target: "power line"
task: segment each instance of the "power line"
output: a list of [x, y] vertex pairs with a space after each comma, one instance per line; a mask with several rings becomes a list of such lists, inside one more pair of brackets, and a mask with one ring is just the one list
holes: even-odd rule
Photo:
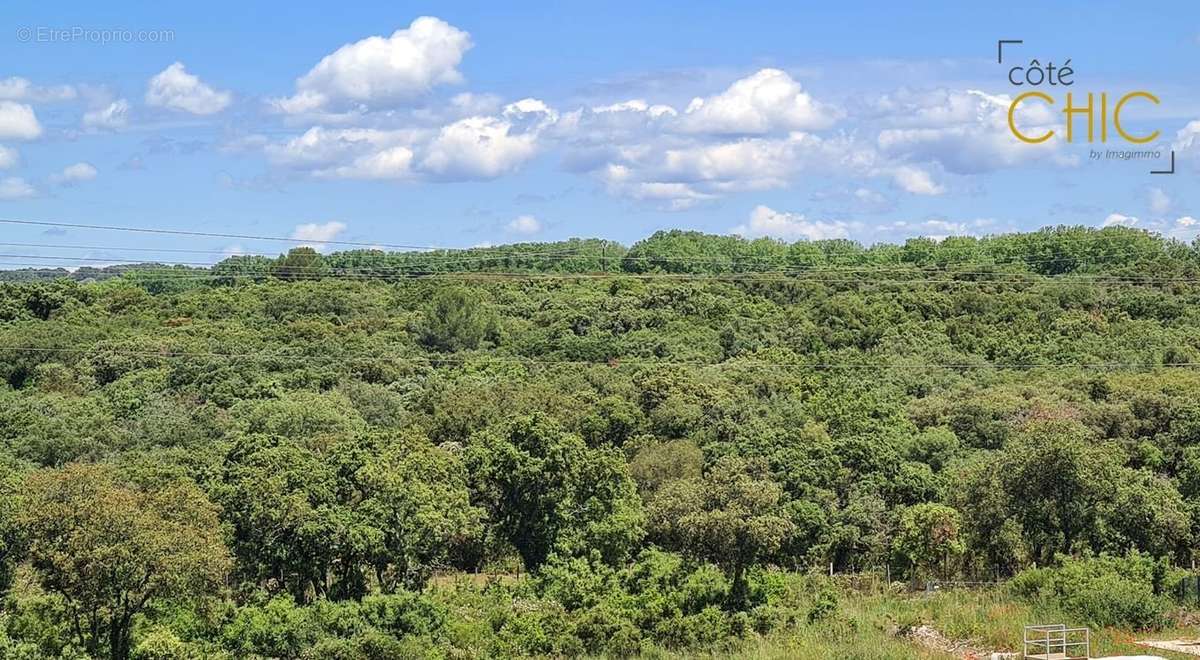
[[[156, 234], [286, 242], [297, 244], [345, 245], [369, 248], [389, 248], [420, 251], [464, 251], [486, 249], [473, 247], [461, 248], [368, 242], [302, 239], [291, 237], [252, 235], [229, 233], [176, 230], [14, 219], [0, 219], [0, 223]], [[992, 250], [991, 244], [1000, 240], [1013, 241], [1012, 249], [1024, 249], [1041, 246], [1020, 244], [1034, 239], [1025, 237], [1041, 237], [1041, 232], [1019, 234], [1017, 238], [1004, 239], [1004, 235], [979, 237], [955, 236], [974, 241], [973, 245], [951, 246], [940, 246], [934, 249], [940, 253], [964, 251], [975, 252]], [[904, 251], [907, 245], [895, 244], [877, 244], [852, 250], [832, 250], [816, 243], [809, 243], [821, 254], [811, 256], [867, 256], [890, 250]], [[729, 262], [710, 258], [623, 255], [620, 260], [647, 261], [664, 261], [724, 264]], [[1050, 247], [1065, 244], [1072, 245], [1103, 246], [1104, 237], [1098, 236], [1077, 237], [1073, 236], [1059, 236], [1049, 233]], [[727, 255], [732, 260], [754, 260], [760, 257], [749, 256]], [[1185, 250], [1191, 249], [1184, 244], [1164, 242], [1161, 247], [1177, 246]], [[1074, 259], [1074, 256], [1066, 255], [1051, 260]]]
[[471, 248], [455, 248], [435, 246], [427, 246], [334, 240], [301, 239], [292, 237], [285, 237], [182, 230], [159, 229], [59, 222], [8, 219], [0, 219], [0, 223], [5, 224], [44, 226], [96, 230], [129, 232], [183, 236], [284, 242], [300, 244], [344, 245], [371, 248], [393, 248], [407, 250], [425, 250], [429, 251], [444, 250], [463, 250]]

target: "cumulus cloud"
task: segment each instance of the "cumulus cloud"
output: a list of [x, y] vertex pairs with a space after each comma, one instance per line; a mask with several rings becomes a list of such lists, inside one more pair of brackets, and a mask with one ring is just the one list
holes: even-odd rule
[[1122, 226], [1129, 227], [1133, 227], [1139, 223], [1139, 218], [1130, 216], [1115, 212], [1108, 215], [1101, 224], [1102, 227]]
[[442, 128], [421, 164], [423, 168], [438, 175], [453, 179], [494, 178], [511, 171], [532, 157], [536, 150], [536, 136], [532, 134], [512, 134], [510, 124], [495, 117], [469, 117]]
[[0, 100], [26, 101], [38, 103], [73, 100], [77, 95], [77, 91], [73, 86], [67, 85], [50, 86], [46, 87], [37, 86], [27, 79], [19, 77], [10, 77], [5, 79], [0, 79]]
[[747, 223], [734, 227], [730, 232], [749, 238], [769, 237], [790, 241], [803, 239], [813, 241], [848, 237], [850, 224], [839, 221], [822, 221], [810, 220], [802, 214], [777, 211], [764, 205], [759, 205], [753, 209]]
[[31, 106], [10, 101], [0, 101], [0, 139], [15, 139], [28, 140], [38, 138], [42, 133], [42, 128]]
[[[1074, 165], [1075, 159], [1062, 153], [1062, 140], [1050, 140], [1036, 145], [1016, 140], [1009, 129], [1007, 115], [1011, 98], [1006, 95], [991, 95], [977, 90], [957, 91], [938, 90], [925, 95], [913, 95], [890, 100], [882, 105], [892, 113], [883, 118], [883, 122], [900, 127], [886, 128], [878, 132], [877, 145], [883, 154], [894, 159], [937, 163], [947, 171], [956, 174], [975, 174], [1013, 167], [1042, 160], [1059, 165]], [[1019, 107], [1014, 119], [1022, 131], [1030, 135], [1039, 135], [1048, 130], [1061, 130], [1058, 117], [1043, 104], [1027, 103]]]
[[319, 175], [326, 175], [338, 167], [362, 158], [399, 147], [409, 148], [421, 135], [421, 131], [355, 128], [333, 129], [318, 126], [310, 129], [301, 135], [282, 142], [268, 143], [263, 147], [269, 159], [274, 163], [301, 170], [309, 170]]
[[282, 142], [268, 143], [264, 148], [269, 160], [278, 165], [301, 171], [306, 171], [316, 177], [328, 178], [382, 180], [387, 179], [405, 179], [415, 175], [412, 165], [415, 155], [414, 149], [419, 140], [425, 139], [423, 131], [405, 130], [358, 129], [332, 129], [321, 127], [313, 127], [301, 135]]
[[891, 175], [896, 185], [907, 192], [918, 195], [933, 196], [943, 194], [946, 190], [934, 181], [930, 173], [920, 168], [908, 165], [895, 167], [891, 171]]
[[643, 99], [633, 99], [627, 101], [591, 108], [592, 112], [600, 114], [631, 112], [632, 113], [644, 113], [654, 118], [663, 117], [673, 117], [679, 114], [672, 106], [661, 104], [650, 105]]
[[442, 128], [429, 146], [421, 164], [422, 169], [438, 177], [455, 180], [494, 178], [513, 171], [536, 154], [539, 133], [557, 120], [557, 114], [542, 101], [535, 99], [525, 99], [507, 105], [500, 116], [479, 116], [465, 118]]
[[19, 152], [14, 148], [0, 145], [0, 169], [8, 169], [16, 166], [20, 160]]
[[102, 106], [85, 112], [82, 118], [82, 125], [86, 128], [94, 129], [113, 130], [122, 128], [127, 124], [130, 105], [125, 99], [118, 99]]
[[877, 159], [869, 149], [863, 149], [845, 136], [826, 138], [803, 132], [794, 132], [784, 137], [741, 138], [732, 140], [692, 140], [680, 142], [665, 138], [641, 144], [616, 145], [600, 151], [605, 160], [586, 169], [604, 181], [610, 193], [640, 199], [660, 198], [667, 207], [677, 210], [689, 208], [699, 202], [734, 192], [785, 187], [805, 172], [862, 176], [879, 176]]
[[69, 187], [83, 182], [90, 181], [96, 178], [98, 174], [97, 169], [91, 164], [84, 162], [79, 162], [66, 167], [60, 172], [49, 177], [51, 182], [64, 187]]
[[344, 223], [337, 220], [324, 223], [309, 223], [297, 225], [294, 229], [290, 237], [295, 240], [308, 242], [304, 246], [323, 251], [329, 249], [327, 243], [336, 239], [348, 226]]
[[395, 146], [357, 157], [349, 164], [335, 167], [317, 172], [318, 176], [337, 178], [386, 180], [391, 179], [408, 179], [413, 175], [412, 164], [414, 154], [411, 148], [403, 146]]
[[535, 217], [531, 215], [520, 215], [508, 223], [506, 227], [508, 231], [518, 234], [527, 235], [532, 235], [541, 232], [543, 228], [542, 223]]
[[610, 164], [601, 170], [600, 177], [610, 194], [662, 207], [672, 211], [682, 211], [692, 208], [701, 203], [716, 199], [716, 195], [700, 192], [688, 183], [664, 181], [642, 181], [637, 179], [633, 170], [626, 166], [617, 164]]
[[0, 179], [0, 200], [15, 200], [33, 197], [37, 195], [37, 190], [30, 184], [22, 178], [18, 177], [8, 177], [10, 178]]
[[275, 108], [289, 114], [308, 113], [334, 105], [365, 104], [375, 106], [411, 99], [428, 91], [436, 85], [461, 82], [462, 77], [457, 68], [464, 54], [472, 45], [469, 34], [437, 18], [428, 16], [415, 19], [407, 28], [396, 30], [390, 37], [374, 36], [343, 46], [323, 59], [306, 74], [296, 81], [296, 95], [272, 101]]
[[1172, 148], [1181, 152], [1190, 150], [1194, 148], [1200, 148], [1200, 120], [1192, 120], [1176, 133], [1176, 137], [1172, 144]]
[[1188, 240], [1194, 239], [1200, 231], [1200, 220], [1190, 216], [1183, 216], [1174, 221], [1167, 233], [1177, 238]]
[[148, 105], [183, 111], [198, 115], [208, 115], [217, 113], [229, 106], [232, 101], [232, 93], [225, 91], [219, 91], [201, 81], [197, 76], [188, 73], [181, 62], [175, 62], [150, 79], [145, 97]]
[[735, 82], [722, 93], [708, 97], [695, 97], [688, 106], [680, 122], [685, 131], [721, 134], [762, 134], [774, 131], [811, 130], [827, 128], [837, 120], [839, 114], [834, 108], [817, 102], [793, 79], [785, 72], [777, 69], [764, 69]]

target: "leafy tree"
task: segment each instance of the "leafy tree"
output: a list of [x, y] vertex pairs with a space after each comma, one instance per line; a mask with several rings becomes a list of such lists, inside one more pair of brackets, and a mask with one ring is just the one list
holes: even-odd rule
[[421, 444], [423, 440], [389, 443], [377, 456], [370, 457], [355, 477], [361, 485], [363, 499], [358, 507], [378, 541], [369, 554], [376, 578], [384, 591], [390, 592], [399, 587], [420, 590], [433, 570], [447, 567], [454, 551], [477, 541], [481, 533], [481, 511], [470, 504], [463, 464], [446, 450]]
[[436, 350], [450, 352], [478, 347], [494, 324], [494, 317], [476, 295], [464, 288], [446, 288], [437, 291], [423, 310], [423, 320], [419, 327], [420, 341], [426, 346]]
[[285, 280], [298, 280], [317, 279], [329, 273], [329, 268], [321, 254], [311, 247], [303, 246], [294, 248], [277, 259], [272, 270], [272, 275]]
[[651, 536], [666, 546], [724, 565], [731, 581], [730, 602], [738, 606], [744, 605], [747, 597], [746, 570], [776, 552], [794, 528], [783, 506], [783, 490], [761, 463], [747, 461], [734, 457], [726, 457], [717, 461], [704, 477], [677, 480], [664, 485], [648, 504]]
[[937, 572], [944, 576], [948, 575], [953, 561], [966, 550], [960, 534], [961, 522], [959, 514], [955, 509], [936, 503], [924, 503], [909, 507], [901, 514], [894, 546], [895, 550], [916, 571], [915, 575], [928, 574]]
[[1099, 503], [1109, 496], [1119, 466], [1118, 459], [1111, 450], [1088, 443], [1081, 428], [1067, 422], [1049, 421], [1032, 426], [1003, 454], [1001, 471], [1004, 487], [1009, 496], [1014, 517], [1020, 524], [1033, 555], [1042, 563], [1049, 563], [1057, 553], [1067, 554], [1094, 528], [1100, 510]]
[[[338, 453], [328, 457], [287, 439], [257, 434], [239, 437], [226, 457], [223, 478], [215, 490], [233, 530], [232, 549], [237, 557], [240, 576], [273, 590], [283, 589], [302, 604], [327, 595], [340, 597], [361, 596], [366, 588], [362, 567], [378, 532], [347, 506], [350, 493], [339, 479]], [[344, 470], [355, 470], [354, 464]]]
[[222, 542], [216, 510], [199, 489], [188, 483], [170, 484], [154, 490], [142, 490], [120, 483], [112, 469], [97, 465], [72, 464], [61, 469], [36, 472], [26, 480], [27, 493], [20, 519], [30, 539], [29, 556], [43, 588], [62, 597], [76, 641], [91, 654], [123, 660], [130, 655], [133, 618], [150, 607], [173, 600], [186, 600], [217, 593], [229, 568], [229, 556]]
[[569, 556], [596, 552], [608, 563], [624, 562], [644, 535], [644, 515], [634, 482], [629, 476], [623, 456], [615, 449], [590, 449], [580, 437], [563, 431], [558, 425], [542, 417], [523, 417], [470, 438], [466, 462], [473, 481], [474, 499], [487, 510], [493, 532], [516, 548], [528, 569], [538, 569], [553, 552]]

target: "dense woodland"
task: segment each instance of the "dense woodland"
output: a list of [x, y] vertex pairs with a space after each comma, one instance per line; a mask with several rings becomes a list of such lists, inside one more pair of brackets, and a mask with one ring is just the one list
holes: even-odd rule
[[[828, 572], [883, 574], [902, 586], [933, 580], [1014, 580], [1026, 596], [1057, 594], [1055, 567], [1109, 566], [1114, 601], [1147, 604], [1169, 592], [1169, 576], [1194, 564], [1200, 517], [1200, 248], [1129, 229], [1056, 228], [1033, 233], [864, 247], [848, 241], [786, 243], [664, 231], [630, 246], [588, 239], [452, 251], [320, 253], [299, 247], [277, 258], [235, 256], [211, 268], [149, 264], [109, 271], [11, 273], [0, 293], [0, 656], [16, 658], [357, 658], [630, 655], [733, 648], [741, 639], [822, 624], [838, 607]], [[1152, 625], [1130, 609], [1117, 622]]]

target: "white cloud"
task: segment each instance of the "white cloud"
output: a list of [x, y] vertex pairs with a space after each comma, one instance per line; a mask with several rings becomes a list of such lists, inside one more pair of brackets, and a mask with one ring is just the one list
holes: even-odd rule
[[438, 177], [455, 180], [494, 178], [513, 171], [534, 156], [537, 150], [539, 133], [558, 119], [557, 113], [537, 99], [528, 98], [507, 105], [500, 116], [479, 116], [465, 118], [442, 128], [430, 144], [420, 166], [423, 170]]
[[297, 225], [291, 234], [291, 238], [300, 241], [312, 242], [313, 243], [304, 245], [323, 251], [329, 249], [328, 242], [334, 240], [347, 228], [347, 224], [337, 221], [331, 221], [323, 224], [311, 223]]
[[896, 167], [891, 170], [891, 175], [894, 181], [901, 189], [913, 194], [929, 196], [936, 196], [944, 193], [945, 189], [934, 181], [930, 173], [917, 167], [906, 165]]
[[807, 219], [803, 214], [780, 212], [760, 204], [752, 210], [748, 223], [733, 228], [730, 232], [749, 238], [768, 237], [792, 241], [803, 239], [813, 241], [848, 237], [850, 224], [839, 221], [815, 221]]
[[1120, 226], [1133, 227], [1139, 223], [1139, 218], [1117, 213], [1110, 213], [1101, 224], [1102, 227]]
[[681, 211], [690, 209], [702, 203], [716, 199], [716, 195], [700, 192], [690, 184], [679, 182], [655, 181], [640, 181], [635, 178], [633, 170], [623, 165], [610, 164], [600, 171], [600, 177], [610, 194], [652, 204], [673, 211]]
[[634, 99], [607, 105], [590, 108], [592, 112], [599, 114], [628, 112], [637, 113], [644, 113], [655, 118], [667, 116], [677, 116], [678, 112], [672, 106], [660, 104], [652, 105], [641, 99]]
[[[904, 104], [893, 98], [881, 105], [894, 113], [883, 118], [885, 123], [904, 127], [883, 129], [878, 134], [877, 145], [883, 154], [898, 160], [936, 162], [949, 172], [957, 174], [977, 174], [1044, 160], [1059, 165], [1073, 165], [1077, 160], [1062, 153], [1062, 140], [1053, 139], [1039, 144], [1031, 144], [1015, 139], [1008, 125], [1008, 110], [1011, 99], [1005, 95], [992, 95], [976, 90], [958, 91], [936, 90], [924, 95], [904, 96]], [[1039, 135], [1048, 130], [1062, 130], [1058, 117], [1043, 104], [1026, 103], [1017, 108], [1016, 123], [1028, 135]]]
[[1191, 241], [1196, 239], [1200, 233], [1200, 220], [1191, 216], [1181, 216], [1173, 220], [1162, 218], [1152, 218], [1143, 220], [1117, 213], [1113, 213], [1108, 216], [1101, 225], [1106, 227], [1113, 226], [1137, 227], [1144, 230], [1158, 233], [1165, 236], [1184, 241]]
[[451, 179], [494, 178], [513, 170], [533, 156], [536, 151], [536, 134], [511, 134], [511, 124], [496, 117], [469, 117], [442, 128], [422, 162], [422, 168], [438, 175]]
[[220, 112], [232, 103], [232, 94], [227, 91], [219, 91], [204, 83], [196, 76], [188, 73], [181, 62], [175, 62], [150, 79], [145, 97], [146, 103], [150, 105], [184, 111], [198, 115], [208, 115]]
[[323, 175], [330, 174], [335, 168], [350, 166], [357, 160], [398, 147], [410, 148], [421, 136], [420, 131], [404, 130], [386, 130], [359, 128], [331, 129], [318, 126], [310, 129], [301, 135], [279, 143], [268, 143], [263, 147], [268, 157], [274, 163], [298, 169], [307, 169]]
[[498, 115], [465, 117], [436, 129], [422, 128], [393, 129], [312, 127], [301, 135], [284, 141], [267, 143], [261, 147], [273, 163], [304, 171], [318, 177], [354, 179], [428, 179], [454, 181], [494, 178], [512, 172], [536, 154], [540, 136], [559, 119], [557, 112], [538, 99], [526, 98], [504, 106]]
[[395, 31], [390, 37], [373, 36], [344, 46], [327, 56], [296, 82], [297, 93], [292, 97], [274, 100], [273, 104], [280, 111], [291, 114], [312, 112], [330, 105], [363, 104], [377, 105], [409, 99], [424, 93], [436, 85], [459, 82], [463, 78], [457, 68], [464, 54], [472, 45], [469, 34], [437, 18], [428, 16], [415, 19], [408, 28]]
[[1200, 120], [1192, 120], [1177, 132], [1175, 140], [1172, 145], [1172, 148], [1181, 152], [1190, 150], [1194, 148], [1200, 147]]
[[543, 227], [540, 221], [535, 217], [531, 215], [520, 215], [507, 224], [508, 231], [518, 234], [527, 235], [531, 235], [536, 234], [542, 231]]
[[972, 220], [955, 221], [946, 219], [933, 218], [921, 221], [908, 221], [900, 220], [872, 227], [879, 231], [903, 237], [919, 236], [940, 241], [951, 236], [979, 235], [995, 229], [996, 221], [990, 218], [979, 218]]
[[14, 200], [27, 198], [36, 196], [37, 192], [35, 188], [21, 177], [8, 177], [10, 178], [0, 179], [0, 200]]
[[50, 177], [51, 182], [61, 186], [68, 187], [75, 185], [82, 182], [90, 181], [96, 178], [98, 173], [95, 167], [88, 163], [84, 162], [80, 162], [68, 166], [58, 173]]
[[29, 80], [19, 77], [10, 77], [5, 79], [0, 79], [0, 100], [7, 100], [37, 102], [67, 101], [76, 98], [77, 92], [75, 88], [69, 85], [62, 85], [47, 87], [34, 86]]
[[3, 146], [5, 145], [0, 145], [0, 169], [8, 169], [16, 166], [20, 160], [19, 152], [14, 148]]
[[1150, 209], [1153, 213], [1161, 215], [1166, 213], [1170, 210], [1172, 202], [1168, 194], [1160, 188], [1153, 187], [1148, 190], [1148, 204]]
[[780, 138], [743, 138], [730, 141], [687, 141], [682, 143], [666, 138], [639, 144], [618, 145], [605, 150], [606, 161], [589, 169], [604, 181], [610, 193], [641, 199], [676, 197], [671, 207], [677, 209], [689, 208], [699, 202], [734, 192], [786, 187], [799, 175], [807, 172], [828, 175], [880, 176], [874, 154], [844, 137], [824, 138], [809, 133], [795, 132]]
[[4, 138], [29, 140], [39, 137], [42, 133], [42, 128], [31, 106], [10, 101], [0, 101], [0, 139]]
[[808, 94], [786, 72], [776, 69], [762, 69], [756, 73], [735, 82], [725, 92], [705, 98], [698, 97], [692, 100], [680, 121], [683, 130], [691, 132], [722, 134], [762, 134], [774, 131], [809, 130], [827, 128], [835, 122], [839, 114], [834, 108], [817, 102]]
[[82, 123], [85, 128], [113, 130], [121, 128], [127, 124], [130, 105], [125, 99], [118, 99], [101, 107], [85, 112], [82, 119]]
[[397, 146], [358, 157], [348, 165], [340, 166], [318, 172], [318, 176], [352, 179], [409, 179], [413, 174], [412, 170], [413, 152], [409, 147]]

